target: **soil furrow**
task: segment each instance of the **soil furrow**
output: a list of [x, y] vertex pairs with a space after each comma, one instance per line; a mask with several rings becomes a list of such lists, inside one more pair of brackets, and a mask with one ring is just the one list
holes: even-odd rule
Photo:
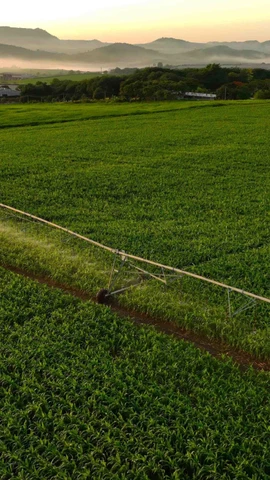
[[[270, 371], [270, 360], [260, 361], [249, 353], [241, 351], [215, 339], [211, 339], [202, 334], [193, 332], [180, 327], [176, 323], [153, 318], [150, 316], [139, 312], [126, 309], [115, 303], [108, 305], [117, 315], [128, 319], [134, 323], [141, 326], [147, 325], [153, 327], [158, 331], [165, 334], [170, 335], [178, 339], [184, 340], [192, 343], [198, 348], [209, 353], [213, 356], [221, 360], [228, 356], [244, 370], [251, 366], [256, 370]], [[84, 301], [89, 301], [96, 302], [96, 298], [84, 291], [72, 286], [55, 281], [48, 277], [39, 275], [20, 268], [4, 264], [0, 264], [2, 268], [31, 279], [40, 283], [45, 284], [49, 287], [59, 289], [76, 297]]]

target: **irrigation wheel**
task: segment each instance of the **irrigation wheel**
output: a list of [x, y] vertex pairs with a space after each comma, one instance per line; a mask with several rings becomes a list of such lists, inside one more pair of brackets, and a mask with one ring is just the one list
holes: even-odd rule
[[96, 298], [98, 304], [105, 304], [107, 299], [106, 296], [109, 292], [108, 290], [103, 288], [104, 289], [102, 289], [97, 293]]

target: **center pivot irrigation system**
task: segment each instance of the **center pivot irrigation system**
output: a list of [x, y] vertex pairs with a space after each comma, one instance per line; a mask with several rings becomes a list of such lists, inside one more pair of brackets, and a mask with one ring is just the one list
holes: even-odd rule
[[[67, 233], [72, 236], [82, 240], [113, 254], [113, 264], [110, 274], [109, 283], [107, 288], [102, 288], [97, 294], [97, 299], [98, 303], [105, 303], [111, 297], [139, 285], [146, 279], [152, 278], [167, 285], [173, 280], [180, 278], [184, 276], [193, 278], [222, 288], [227, 291], [228, 303], [228, 311], [230, 318], [241, 312], [253, 306], [256, 301], [264, 302], [270, 305], [270, 299], [217, 281], [183, 270], [149, 260], [109, 247], [56, 224], [33, 215], [4, 204], [0, 203], [0, 207], [6, 211], [32, 220], [49, 226]], [[139, 279], [137, 282], [116, 290], [113, 289], [117, 278], [122, 269], [127, 266], [135, 271], [139, 274]], [[234, 292], [238, 293], [245, 297], [246, 303], [236, 310], [232, 311], [230, 294]], [[154, 273], [148, 270], [141, 268], [134, 264], [135, 261], [150, 267], [154, 267], [159, 271]], [[120, 261], [120, 267], [116, 269], [116, 260]]]

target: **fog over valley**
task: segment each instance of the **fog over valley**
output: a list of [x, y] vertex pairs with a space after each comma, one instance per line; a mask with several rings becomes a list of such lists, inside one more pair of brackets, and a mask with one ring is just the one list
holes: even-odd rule
[[242, 42], [210, 42], [206, 43], [190, 42], [181, 39], [169, 38], [161, 38], [149, 43], [133, 45], [126, 43], [105, 43], [96, 39], [88, 40], [62, 40], [41, 29], [0, 27], [0, 68], [10, 69], [15, 66], [19, 68], [55, 68], [89, 70], [89, 71], [119, 67], [139, 67], [150, 66], [161, 63], [165, 65], [177, 66], [190, 65], [204, 65], [214, 62], [222, 64], [236, 64], [266, 65], [270, 62], [270, 41], [260, 42], [255, 40]]

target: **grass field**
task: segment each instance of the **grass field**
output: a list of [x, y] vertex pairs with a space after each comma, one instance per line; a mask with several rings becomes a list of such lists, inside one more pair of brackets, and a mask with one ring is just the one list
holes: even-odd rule
[[48, 74], [48, 76], [43, 75], [45, 76], [40, 75], [32, 78], [24, 79], [20, 80], [15, 83], [22, 84], [26, 84], [30, 83], [35, 84], [38, 82], [45, 82], [49, 84], [56, 78], [62, 81], [69, 80], [74, 81], [78, 81], [87, 80], [101, 75], [101, 72], [95, 72], [77, 73], [73, 73], [53, 72], [55, 73]]
[[255, 373], [251, 368], [244, 373], [229, 361], [218, 361], [189, 344], [158, 333], [154, 329], [137, 327], [111, 313], [109, 309], [76, 299], [57, 291], [5, 271], [0, 268], [0, 369], [1, 373], [0, 396], [1, 420], [0, 455], [0, 478], [5, 480], [14, 479], [44, 480], [48, 479], [96, 479], [164, 480], [168, 479], [225, 480], [266, 479], [270, 477], [269, 456], [269, 373]]
[[[60, 105], [0, 106], [0, 131], [1, 153], [0, 180], [1, 202], [46, 218], [113, 247], [176, 267], [183, 268], [264, 296], [269, 296], [269, 213], [270, 209], [269, 138], [266, 133], [270, 110], [270, 102], [189, 103], [170, 102], [166, 103], [116, 105]], [[220, 338], [260, 355], [269, 357], [269, 310], [259, 305], [232, 319], [226, 318], [226, 292], [183, 281], [180, 303], [173, 289], [162, 293], [154, 282], [118, 299], [126, 304]], [[83, 266], [84, 251], [77, 244], [72, 249], [80, 259], [80, 267], [76, 267], [66, 246], [67, 263], [60, 254], [55, 254], [58, 260], [54, 265], [44, 249], [44, 235], [41, 242], [31, 243], [32, 232], [24, 232], [24, 238], [3, 221], [1, 229], [1, 259], [41, 270], [50, 275], [61, 277], [82, 287], [87, 283], [87, 276]], [[102, 275], [96, 263], [96, 283], [101, 287]], [[51, 240], [54, 249], [62, 252], [56, 240]], [[94, 287], [93, 279], [88, 282]]]
[[[20, 80], [8, 80], [8, 84], [20, 84], [35, 83], [39, 81], [51, 83], [54, 78], [58, 78], [61, 80], [72, 80], [77, 81], [85, 79], [89, 79], [101, 74], [101, 72], [82, 72], [78, 73], [70, 71], [71, 70], [51, 69], [13, 69], [11, 73], [20, 75], [25, 74], [31, 75], [31, 78], [24, 78]], [[0, 75], [6, 73], [6, 69], [0, 68]]]

